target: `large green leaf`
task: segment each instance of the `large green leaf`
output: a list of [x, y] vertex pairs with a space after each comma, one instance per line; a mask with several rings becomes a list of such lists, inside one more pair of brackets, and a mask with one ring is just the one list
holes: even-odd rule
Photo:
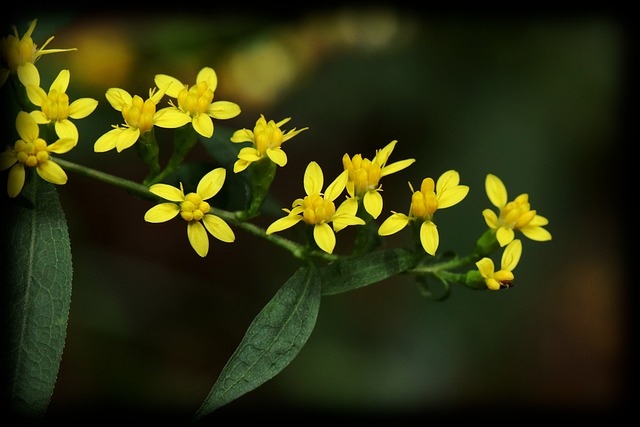
[[5, 314], [8, 327], [6, 353], [9, 406], [15, 414], [31, 417], [41, 417], [48, 407], [56, 382], [65, 341], [71, 294], [72, 274], [72, 262], [67, 224], [55, 186], [44, 181], [34, 174], [30, 178], [18, 199], [7, 203], [4, 209], [3, 232], [3, 253], [5, 264], [3, 285], [7, 296]]
[[196, 413], [195, 418], [199, 419], [262, 385], [282, 371], [297, 355], [309, 337], [315, 325], [321, 299], [320, 288], [317, 271], [314, 267], [301, 267], [280, 289], [254, 319], [241, 342], [226, 364], [203, 404]]
[[319, 269], [319, 274], [322, 285], [322, 295], [330, 295], [345, 292], [375, 283], [401, 273], [415, 266], [417, 257], [410, 251], [402, 248], [395, 248], [372, 252], [365, 255], [348, 258], [335, 262]]

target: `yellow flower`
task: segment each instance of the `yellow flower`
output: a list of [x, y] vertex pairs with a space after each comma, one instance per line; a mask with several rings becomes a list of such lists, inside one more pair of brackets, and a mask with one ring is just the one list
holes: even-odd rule
[[548, 224], [548, 219], [537, 214], [536, 210], [531, 210], [529, 200], [528, 194], [521, 194], [512, 201], [507, 203], [508, 197], [506, 188], [501, 180], [496, 175], [488, 174], [486, 178], [485, 185], [486, 193], [491, 203], [499, 209], [499, 216], [490, 209], [485, 209], [482, 213], [486, 223], [492, 230], [497, 230], [496, 237], [501, 247], [503, 247], [512, 241], [515, 236], [515, 230], [519, 230], [527, 237], [532, 240], [539, 241], [551, 241], [552, 235], [542, 227]]
[[374, 219], [378, 217], [382, 211], [383, 207], [383, 200], [380, 192], [382, 188], [379, 182], [381, 178], [404, 169], [414, 163], [416, 159], [408, 159], [400, 161], [387, 165], [387, 161], [397, 142], [397, 139], [388, 144], [382, 149], [376, 151], [375, 157], [371, 160], [362, 157], [361, 154], [356, 154], [351, 159], [347, 153], [343, 157], [343, 168], [349, 172], [349, 179], [346, 188], [349, 195], [363, 202], [365, 209]]
[[22, 83], [33, 79], [32, 75], [37, 72], [35, 65], [36, 61], [43, 55], [53, 53], [72, 51], [78, 50], [76, 48], [64, 49], [44, 49], [54, 38], [52, 35], [39, 49], [31, 37], [37, 23], [37, 19], [34, 19], [25, 33], [20, 39], [16, 26], [12, 26], [13, 34], [3, 37], [0, 41], [0, 87], [5, 83], [9, 75], [13, 73], [18, 75], [18, 77]]
[[162, 90], [156, 92], [155, 88], [149, 90], [149, 99], [143, 100], [138, 94], [132, 97], [125, 89], [111, 88], [106, 91], [106, 98], [114, 109], [121, 112], [125, 123], [122, 127], [115, 125], [113, 129], [103, 135], [94, 143], [94, 152], [106, 152], [116, 147], [117, 153], [134, 145], [142, 135], [152, 130], [154, 125], [165, 128], [176, 128], [184, 125], [191, 120], [173, 109], [166, 108], [156, 111], [156, 106], [165, 94]]
[[35, 110], [30, 113], [38, 124], [47, 124], [53, 122], [58, 136], [62, 138], [72, 138], [77, 145], [78, 137], [78, 132], [74, 123], [68, 118], [79, 119], [86, 117], [94, 111], [98, 104], [97, 100], [90, 98], [82, 98], [69, 103], [69, 97], [66, 93], [70, 79], [70, 74], [69, 70], [61, 70], [47, 93], [40, 86], [40, 76], [36, 69], [36, 72], [30, 75], [28, 80], [24, 82], [29, 99], [35, 105], [41, 108], [41, 111]]
[[[320, 167], [316, 162], [312, 161], [308, 165], [305, 171], [303, 182], [306, 196], [295, 200], [292, 205], [292, 209], [283, 209], [288, 215], [273, 222], [266, 230], [266, 234], [271, 234], [291, 227], [301, 221], [313, 226], [313, 234], [315, 242], [321, 250], [331, 254], [335, 248], [336, 237], [333, 231], [337, 232], [350, 225], [363, 225], [364, 221], [356, 216], [357, 208], [357, 202], [352, 199], [347, 199], [336, 209], [334, 201], [343, 191], [348, 180], [347, 171], [343, 171], [326, 189], [323, 194], [322, 189], [324, 182], [323, 173]], [[329, 224], [333, 224], [333, 230]]]
[[207, 235], [207, 231], [216, 238], [224, 242], [232, 242], [236, 239], [233, 231], [223, 219], [209, 212], [211, 208], [207, 200], [216, 195], [224, 184], [226, 173], [225, 168], [217, 168], [206, 174], [199, 182], [195, 191], [185, 195], [182, 182], [179, 189], [168, 184], [155, 184], [150, 187], [150, 192], [169, 201], [165, 203], [161, 203], [153, 207], [146, 212], [144, 217], [145, 221], [152, 223], [160, 223], [168, 221], [179, 214], [187, 223], [187, 236], [191, 245], [198, 255], [204, 257], [208, 254], [209, 242]]
[[10, 168], [7, 185], [8, 196], [14, 199], [21, 191], [25, 182], [25, 167], [35, 167], [39, 176], [50, 183], [61, 185], [67, 183], [67, 176], [63, 169], [51, 159], [49, 153], [66, 153], [75, 146], [75, 142], [69, 138], [61, 138], [52, 144], [47, 145], [46, 141], [39, 137], [39, 127], [34, 118], [26, 112], [20, 111], [16, 119], [16, 128], [20, 138], [15, 144], [13, 148], [8, 148], [0, 154], [0, 170], [5, 170]]
[[513, 287], [514, 275], [512, 272], [519, 262], [522, 252], [522, 243], [518, 238], [510, 242], [506, 247], [503, 253], [501, 261], [501, 269], [496, 273], [493, 261], [489, 258], [485, 257], [475, 263], [480, 273], [485, 280], [487, 287], [492, 290], [498, 290], [502, 288]]
[[420, 221], [420, 240], [423, 248], [429, 255], [434, 255], [439, 245], [439, 235], [436, 225], [432, 220], [436, 210], [450, 207], [459, 203], [465, 198], [469, 191], [469, 186], [459, 185], [459, 172], [450, 169], [439, 177], [436, 184], [432, 178], [425, 178], [422, 182], [420, 190], [415, 191], [409, 182], [412, 193], [409, 215], [395, 212], [382, 223], [377, 233], [382, 236], [391, 235], [405, 228], [410, 221]]
[[281, 167], [285, 166], [287, 162], [287, 158], [286, 153], [282, 150], [281, 145], [301, 132], [308, 129], [308, 126], [299, 130], [295, 128], [283, 133], [281, 126], [287, 123], [291, 118], [284, 119], [276, 123], [271, 119], [268, 123], [262, 113], [257, 121], [253, 131], [245, 128], [234, 132], [231, 141], [235, 143], [249, 142], [253, 142], [253, 147], [243, 147], [238, 154], [238, 159], [234, 165], [234, 172], [237, 173], [243, 171], [252, 163], [267, 157], [273, 162]]
[[155, 75], [155, 83], [157, 87], [171, 97], [177, 99], [177, 106], [170, 100], [171, 108], [186, 117], [198, 134], [210, 138], [214, 132], [214, 125], [212, 119], [230, 119], [240, 114], [240, 108], [237, 104], [227, 101], [219, 101], [213, 102], [214, 94], [218, 84], [216, 72], [211, 67], [203, 67], [197, 75], [196, 84], [190, 87], [184, 84], [175, 78], [164, 74]]

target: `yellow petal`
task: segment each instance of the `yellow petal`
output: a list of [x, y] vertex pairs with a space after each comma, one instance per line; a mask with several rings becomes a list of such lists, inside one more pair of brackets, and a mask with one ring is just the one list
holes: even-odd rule
[[436, 194], [442, 194], [448, 189], [458, 186], [460, 180], [459, 173], [454, 170], [448, 170], [441, 175], [438, 179], [436, 185]]
[[17, 162], [17, 155], [14, 149], [6, 148], [0, 155], [0, 172], [10, 168], [12, 166]]
[[457, 204], [463, 200], [467, 195], [469, 191], [469, 186], [459, 185], [457, 186], [448, 188], [441, 193], [437, 193], [438, 195], [438, 209], [447, 208]]
[[79, 138], [78, 130], [74, 123], [67, 119], [55, 122], [55, 126], [56, 134], [61, 138], [68, 138], [74, 140], [76, 144]]
[[51, 122], [51, 121], [47, 115], [43, 112], [39, 110], [34, 110], [29, 113], [34, 120], [35, 120], [37, 124], [47, 124]]
[[30, 62], [26, 62], [26, 63], [18, 67], [17, 71], [18, 77], [21, 83], [25, 86], [32, 85], [38, 87], [40, 86], [40, 77], [37, 68], [34, 64]]
[[239, 151], [238, 156], [239, 159], [245, 160], [248, 162], [252, 162], [257, 161], [261, 159], [260, 154], [258, 150], [252, 147], [244, 147]]
[[515, 239], [510, 243], [508, 244], [503, 253], [501, 261], [501, 269], [503, 270], [512, 271], [517, 265], [521, 257], [522, 251], [522, 245], [521, 240]]
[[235, 103], [227, 101], [216, 101], [211, 104], [207, 110], [207, 114], [216, 119], [230, 119], [238, 116], [241, 112], [239, 105]]
[[301, 216], [297, 215], [289, 215], [275, 221], [267, 228], [266, 233], [267, 235], [287, 229], [298, 223], [302, 218]]
[[282, 167], [286, 165], [287, 161], [287, 156], [285, 152], [281, 149], [279, 148], [274, 149], [270, 148], [267, 148], [266, 154], [271, 160], [279, 166]]
[[62, 168], [57, 164], [53, 161], [49, 160], [37, 166], [36, 170], [39, 176], [45, 180], [53, 184], [62, 185], [66, 183], [68, 178], [66, 174]]
[[116, 148], [117, 152], [121, 152], [126, 149], [131, 147], [137, 142], [140, 137], [140, 131], [138, 128], [134, 128], [127, 127], [122, 129], [122, 131], [117, 135]]
[[187, 236], [190, 243], [192, 247], [196, 252], [199, 256], [204, 257], [207, 255], [209, 247], [209, 242], [208, 238], [207, 233], [203, 225], [198, 221], [190, 221], [187, 225]]
[[211, 214], [207, 214], [201, 219], [205, 227], [209, 232], [212, 235], [219, 240], [229, 243], [235, 241], [235, 236], [233, 231], [223, 219]]
[[171, 97], [176, 98], [185, 85], [177, 79], [173, 77], [163, 74], [157, 74], [154, 79], [155, 84], [160, 90], [164, 90], [166, 94]]
[[417, 160], [413, 159], [405, 159], [407, 160], [398, 161], [386, 166], [382, 168], [381, 173], [381, 177], [383, 177], [397, 172], [402, 170], [406, 168], [412, 164]]
[[407, 215], [400, 213], [394, 213], [384, 221], [380, 226], [377, 233], [381, 236], [386, 236], [394, 234], [403, 229], [408, 225], [409, 219]]
[[54, 143], [47, 146], [47, 151], [54, 153], [61, 154], [65, 153], [69, 151], [74, 148], [77, 142], [70, 138], [60, 138]]
[[109, 88], [106, 92], [105, 96], [107, 100], [114, 109], [121, 112], [124, 106], [132, 105], [133, 99], [129, 92], [123, 89], [117, 88]]
[[185, 198], [184, 194], [182, 190], [167, 184], [158, 183], [160, 184], [155, 184], [150, 187], [149, 190], [152, 193], [167, 200], [175, 202], [182, 202]]
[[336, 240], [335, 234], [329, 225], [324, 223], [314, 225], [314, 232], [313, 230], [314, 239], [319, 248], [325, 252], [331, 254], [335, 248]]
[[16, 163], [10, 170], [8, 175], [7, 188], [8, 194], [11, 199], [17, 196], [23, 188], [25, 180], [25, 171], [23, 163]]
[[500, 209], [505, 206], [507, 202], [508, 196], [506, 188], [501, 180], [496, 176], [492, 174], [488, 174], [485, 181], [485, 189], [488, 197], [492, 204]]
[[214, 131], [214, 127], [213, 122], [210, 117], [206, 114], [198, 114], [197, 116], [193, 117], [192, 124], [197, 133], [207, 138], [209, 138], [213, 135]]
[[366, 224], [364, 220], [354, 215], [346, 214], [340, 214], [336, 213], [331, 220], [332, 225], [335, 232], [339, 232], [340, 231], [348, 226], [355, 225], [364, 225]]
[[96, 108], [98, 104], [97, 100], [90, 98], [82, 98], [74, 101], [69, 105], [69, 117], [76, 119], [81, 119], [86, 117], [92, 113]]
[[20, 138], [26, 142], [33, 142], [38, 138], [39, 134], [39, 129], [38, 125], [35, 120], [30, 114], [20, 110], [16, 118], [16, 128]]
[[515, 234], [513, 229], [504, 226], [497, 229], [496, 237], [501, 247], [503, 247], [510, 243], [514, 238]]
[[371, 191], [367, 191], [363, 199], [363, 203], [366, 210], [375, 220], [381, 214], [383, 207], [383, 199], [379, 192], [375, 190]]
[[59, 93], [66, 93], [69, 84], [70, 78], [70, 71], [63, 68], [58, 74], [56, 78], [51, 85], [49, 92], [55, 91]]
[[397, 140], [393, 140], [383, 148], [378, 151], [374, 159], [375, 160], [376, 160], [378, 164], [382, 165], [386, 164], [386, 162], [394, 149], [398, 141]]
[[205, 175], [199, 182], [196, 190], [197, 194], [201, 196], [204, 201], [214, 196], [219, 192], [223, 185], [226, 177], [226, 170], [223, 168], [216, 168]]
[[488, 227], [492, 229], [496, 229], [497, 227], [498, 222], [498, 218], [496, 213], [490, 209], [483, 209], [482, 214]]
[[203, 67], [198, 73], [196, 79], [197, 84], [202, 81], [205, 81], [210, 89], [215, 92], [217, 87], [218, 81], [216, 73], [214, 69], [210, 67]]
[[431, 255], [435, 255], [436, 252], [439, 245], [439, 236], [437, 228], [435, 224], [431, 221], [426, 221], [421, 224], [420, 230], [420, 239], [423, 247], [426, 252]]
[[180, 207], [174, 203], [161, 203], [151, 208], [146, 212], [144, 216], [144, 220], [151, 223], [160, 223], [168, 221], [172, 219], [177, 216], [180, 211]]
[[153, 118], [154, 124], [159, 127], [164, 128], [172, 129], [180, 127], [192, 121], [191, 116], [175, 107], [167, 107], [161, 109], [156, 112]]
[[29, 99], [33, 104], [40, 107], [46, 102], [48, 97], [46, 92], [40, 87], [35, 85], [30, 84], [25, 86], [26, 91]]
[[116, 146], [116, 142], [118, 138], [119, 134], [125, 130], [124, 128], [116, 128], [109, 131], [96, 140], [94, 144], [94, 152], [105, 152], [114, 149]]
[[485, 278], [491, 277], [494, 273], [495, 267], [493, 262], [492, 259], [488, 258], [489, 257], [485, 257], [475, 263], [481, 275]]
[[535, 241], [548, 241], [552, 240], [551, 233], [545, 229], [541, 227], [535, 226], [525, 226], [519, 230], [528, 238]]
[[320, 194], [322, 190], [323, 182], [323, 173], [320, 167], [317, 162], [311, 161], [308, 165], [305, 171], [303, 179], [303, 184], [305, 191], [307, 195], [311, 195]]
[[236, 131], [235, 131], [231, 138], [230, 137], [231, 142], [237, 143], [248, 142], [253, 142], [254, 140], [254, 132], [248, 129], [241, 129]]
[[243, 171], [248, 167], [251, 162], [249, 162], [245, 160], [239, 159], [234, 164], [233, 169], [234, 173], [238, 173]]
[[334, 201], [343, 192], [348, 181], [348, 170], [343, 170], [336, 178], [327, 188], [324, 193], [324, 200]]

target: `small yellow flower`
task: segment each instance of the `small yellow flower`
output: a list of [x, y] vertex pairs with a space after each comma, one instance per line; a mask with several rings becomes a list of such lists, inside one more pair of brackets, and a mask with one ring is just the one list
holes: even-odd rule
[[291, 118], [286, 118], [276, 123], [272, 120], [267, 121], [262, 113], [257, 121], [253, 131], [245, 128], [234, 132], [231, 141], [235, 143], [249, 142], [253, 142], [253, 147], [243, 147], [238, 154], [238, 159], [234, 165], [234, 172], [238, 173], [246, 169], [252, 162], [256, 162], [266, 157], [276, 164], [281, 167], [285, 166], [287, 162], [287, 158], [286, 153], [282, 150], [281, 145], [301, 132], [308, 129], [308, 127], [300, 129], [295, 128], [283, 133], [281, 126], [287, 123]]
[[74, 123], [68, 118], [81, 119], [86, 117], [94, 111], [98, 104], [97, 100], [90, 98], [82, 98], [69, 103], [69, 97], [66, 93], [70, 79], [70, 74], [69, 70], [61, 70], [47, 93], [40, 86], [40, 77], [37, 71], [30, 76], [28, 81], [24, 82], [29, 99], [35, 105], [41, 108], [41, 110], [35, 110], [30, 113], [38, 124], [47, 124], [53, 122], [58, 136], [62, 138], [70, 138], [74, 140], [77, 145], [78, 138], [78, 131]]
[[459, 185], [459, 173], [454, 170], [449, 170], [441, 175], [435, 184], [433, 178], [425, 178], [422, 182], [420, 190], [415, 192], [410, 182], [409, 184], [412, 194], [409, 215], [395, 212], [382, 223], [378, 231], [378, 235], [385, 236], [393, 234], [403, 229], [412, 221], [421, 221], [420, 232], [420, 240], [423, 248], [429, 255], [434, 255], [439, 245], [439, 234], [433, 219], [436, 210], [450, 207], [459, 203], [465, 198], [469, 191], [469, 186]]
[[382, 149], [377, 150], [376, 154], [372, 160], [362, 158], [361, 154], [356, 154], [351, 159], [347, 153], [343, 157], [343, 168], [349, 172], [349, 179], [346, 188], [350, 197], [355, 197], [358, 201], [362, 200], [366, 211], [375, 219], [379, 216], [383, 208], [383, 200], [380, 192], [382, 187], [379, 183], [381, 178], [404, 169], [414, 163], [416, 159], [408, 159], [400, 161], [387, 165], [387, 161], [392, 152], [398, 140], [393, 140]]
[[164, 91], [157, 91], [153, 88], [149, 90], [149, 99], [143, 100], [138, 94], [132, 97], [125, 89], [111, 88], [106, 91], [106, 98], [114, 109], [121, 112], [125, 123], [121, 127], [117, 125], [98, 139], [94, 145], [94, 152], [105, 152], [116, 148], [118, 153], [134, 145], [142, 135], [152, 130], [154, 126], [166, 128], [176, 128], [184, 125], [190, 121], [187, 117], [173, 109], [166, 108], [156, 111], [156, 106], [164, 95]]
[[211, 67], [203, 67], [197, 75], [196, 84], [191, 87], [168, 75], [161, 74], [155, 75], [155, 83], [157, 87], [171, 97], [177, 99], [177, 106], [170, 100], [171, 108], [186, 117], [198, 134], [210, 139], [214, 132], [214, 125], [212, 119], [229, 119], [240, 115], [240, 108], [237, 104], [227, 101], [213, 101], [218, 82], [216, 72]]
[[20, 39], [16, 26], [12, 26], [13, 34], [3, 37], [0, 41], [0, 87], [4, 84], [10, 74], [17, 74], [20, 81], [24, 84], [25, 81], [33, 80], [32, 73], [38, 73], [34, 63], [42, 56], [46, 54], [73, 51], [77, 50], [76, 48], [64, 49], [44, 49], [54, 38], [52, 35], [39, 49], [33, 41], [32, 35], [38, 20], [34, 19], [31, 23], [28, 29]]
[[[336, 209], [334, 201], [343, 191], [348, 180], [347, 171], [343, 171], [326, 189], [323, 194], [322, 189], [324, 182], [323, 173], [320, 167], [316, 162], [312, 161], [307, 166], [303, 179], [306, 196], [295, 200], [292, 205], [292, 209], [283, 209], [288, 215], [273, 222], [266, 230], [266, 234], [271, 234], [291, 227], [301, 221], [313, 226], [313, 235], [316, 243], [320, 249], [331, 254], [336, 246], [336, 238], [335, 233], [350, 225], [365, 225], [364, 221], [356, 216], [357, 208], [357, 202], [352, 199], [347, 199]], [[333, 230], [329, 224], [333, 224]]]
[[200, 257], [205, 257], [209, 249], [209, 241], [207, 235], [207, 231], [213, 236], [221, 241], [229, 243], [235, 240], [234, 232], [223, 219], [209, 212], [211, 208], [207, 200], [216, 195], [224, 184], [226, 173], [225, 168], [217, 168], [206, 174], [199, 182], [195, 191], [185, 195], [182, 182], [179, 189], [168, 184], [155, 184], [150, 187], [150, 192], [169, 201], [170, 202], [161, 203], [153, 207], [146, 212], [144, 217], [145, 221], [152, 223], [160, 223], [168, 221], [179, 214], [187, 223], [187, 237], [192, 247]]
[[475, 263], [479, 272], [485, 280], [487, 287], [492, 290], [497, 290], [513, 286], [514, 276], [513, 271], [519, 262], [522, 252], [522, 243], [518, 238], [510, 242], [506, 247], [503, 253], [501, 261], [501, 269], [496, 272], [493, 261], [489, 258], [485, 257]]
[[67, 183], [67, 176], [63, 169], [53, 161], [49, 154], [54, 153], [62, 154], [67, 152], [75, 146], [75, 142], [69, 138], [61, 138], [52, 144], [47, 145], [46, 141], [39, 137], [39, 127], [34, 118], [27, 113], [20, 111], [16, 119], [16, 128], [20, 138], [12, 148], [8, 148], [0, 154], [0, 170], [10, 169], [8, 178], [7, 189], [9, 197], [14, 198], [21, 192], [25, 182], [25, 167], [35, 167], [39, 176], [50, 183], [61, 185]]
[[491, 229], [496, 230], [496, 237], [501, 247], [503, 247], [512, 241], [515, 236], [515, 230], [519, 230], [527, 237], [532, 240], [539, 241], [547, 241], [551, 240], [552, 236], [543, 226], [547, 225], [549, 221], [545, 217], [538, 215], [536, 210], [531, 210], [529, 200], [528, 194], [521, 194], [512, 201], [507, 203], [508, 197], [506, 188], [502, 181], [495, 175], [488, 174], [485, 183], [486, 194], [493, 205], [499, 209], [499, 217], [495, 212], [490, 209], [485, 209], [482, 213], [486, 223]]

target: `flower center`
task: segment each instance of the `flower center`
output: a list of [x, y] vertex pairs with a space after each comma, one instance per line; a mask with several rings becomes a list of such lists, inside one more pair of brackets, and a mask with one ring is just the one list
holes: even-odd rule
[[51, 121], [58, 121], [67, 119], [69, 114], [69, 98], [66, 93], [51, 89], [46, 100], [42, 105], [42, 111]]
[[18, 161], [29, 167], [35, 167], [46, 162], [49, 158], [49, 154], [46, 149], [47, 145], [45, 141], [41, 138], [37, 138], [32, 142], [26, 142], [22, 140], [17, 141], [14, 147]]
[[254, 139], [256, 148], [259, 152], [263, 156], [268, 148], [276, 148], [280, 147], [283, 141], [283, 135], [281, 129], [277, 126], [273, 120], [271, 120], [267, 123], [265, 119], [261, 117], [257, 122], [254, 128]]
[[196, 193], [190, 193], [186, 195], [185, 200], [181, 203], [180, 207], [181, 209], [180, 214], [183, 219], [187, 221], [194, 221], [201, 220], [204, 216], [210, 210], [210, 206], [207, 202], [202, 200], [201, 196]]
[[502, 209], [500, 217], [500, 223], [499, 225], [508, 227], [514, 229], [519, 229], [529, 224], [536, 215], [536, 210], [531, 210], [527, 194], [521, 194], [514, 200], [510, 202]]
[[125, 105], [122, 109], [122, 114], [125, 121], [131, 128], [136, 128], [140, 130], [141, 134], [145, 133], [151, 130], [153, 126], [153, 117], [156, 111], [156, 105], [151, 99], [143, 100], [139, 95], [134, 95], [131, 105]]
[[302, 202], [303, 211], [302, 213], [304, 221], [308, 224], [319, 224], [328, 221], [335, 213], [335, 206], [333, 202], [326, 200], [320, 195], [307, 195]]
[[213, 90], [211, 90], [205, 81], [202, 81], [191, 87], [186, 86], [179, 92], [177, 99], [179, 108], [184, 111], [189, 113], [192, 116], [196, 116], [207, 111], [208, 107], [210, 106], [214, 96]]
[[410, 211], [410, 216], [420, 218], [426, 220], [430, 220], [438, 207], [438, 203], [436, 195], [434, 191], [417, 191], [412, 194], [412, 197]]
[[361, 155], [357, 154], [351, 160], [346, 154], [343, 158], [343, 165], [346, 171], [348, 169], [349, 179], [354, 183], [355, 196], [362, 196], [368, 191], [377, 189], [382, 171], [380, 166], [376, 161], [372, 161], [368, 159], [363, 159]]

